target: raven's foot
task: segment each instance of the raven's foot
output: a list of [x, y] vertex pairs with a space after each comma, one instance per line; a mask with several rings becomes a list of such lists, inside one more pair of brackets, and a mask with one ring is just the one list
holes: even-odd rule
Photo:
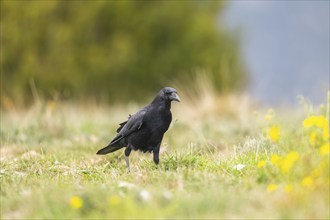
[[130, 171], [129, 158], [128, 156], [125, 156], [125, 159], [127, 171], [129, 174]]

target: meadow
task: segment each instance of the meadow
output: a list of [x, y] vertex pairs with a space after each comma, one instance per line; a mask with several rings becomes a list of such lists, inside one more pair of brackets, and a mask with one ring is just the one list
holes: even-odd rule
[[127, 174], [123, 151], [119, 151], [105, 156], [95, 155], [96, 151], [105, 146], [114, 136], [117, 125], [141, 107], [141, 104], [131, 103], [119, 105], [103, 105], [92, 102], [74, 103], [55, 101], [39, 102], [27, 109], [20, 109], [7, 100], [1, 112], [1, 168], [0, 172], [1, 190], [1, 219], [82, 219], [195, 218], [242, 218], [329, 219], [329, 99], [321, 106], [313, 106], [301, 97], [299, 108], [264, 109], [257, 106], [245, 95], [225, 95], [220, 97], [205, 87], [194, 92], [180, 92], [182, 102], [172, 104], [173, 121], [163, 140], [160, 155], [160, 167], [157, 169], [152, 160], [152, 155], [133, 151], [130, 157], [131, 172]]

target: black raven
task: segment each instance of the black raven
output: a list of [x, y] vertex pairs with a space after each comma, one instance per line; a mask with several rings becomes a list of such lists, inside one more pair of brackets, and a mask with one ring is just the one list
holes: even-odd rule
[[157, 166], [159, 163], [159, 152], [164, 133], [166, 132], [172, 120], [171, 107], [171, 101], [176, 101], [180, 102], [180, 99], [175, 89], [170, 87], [164, 87], [158, 94], [151, 103], [143, 108], [133, 115], [129, 115], [128, 120], [119, 124], [120, 126], [117, 130], [117, 136], [105, 147], [97, 152], [97, 154], [105, 154], [113, 152], [125, 147], [125, 156], [126, 166], [129, 172], [130, 171], [129, 160], [128, 158], [132, 150], [140, 150], [143, 152], [153, 152], [153, 160]]

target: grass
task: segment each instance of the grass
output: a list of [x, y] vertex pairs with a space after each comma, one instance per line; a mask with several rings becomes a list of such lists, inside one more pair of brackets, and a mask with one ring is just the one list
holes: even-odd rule
[[[112, 106], [82, 105], [50, 101], [25, 110], [19, 110], [12, 107], [1, 111], [1, 219], [27, 219], [120, 218], [243, 218], [282, 218], [329, 219], [329, 139], [323, 139], [321, 122], [313, 121], [311, 126], [303, 126], [303, 121], [311, 115], [322, 115], [328, 124], [330, 119], [324, 117], [329, 108], [323, 107], [312, 112], [309, 105], [306, 111], [296, 110], [277, 111], [257, 109], [248, 101], [242, 102], [246, 97], [230, 97], [220, 98], [210, 94], [195, 100], [189, 99], [183, 93], [183, 103], [173, 105], [174, 120], [162, 143], [159, 169], [152, 163], [152, 155], [133, 151], [130, 157], [131, 165], [131, 173], [126, 172], [124, 157], [122, 150], [106, 156], [95, 155], [96, 151], [108, 143], [113, 136], [118, 123], [125, 119], [129, 113], [135, 112], [140, 106], [133, 104], [126, 106]], [[273, 125], [278, 127], [278, 135], [268, 135]], [[198, 100], [206, 105], [198, 105]]]

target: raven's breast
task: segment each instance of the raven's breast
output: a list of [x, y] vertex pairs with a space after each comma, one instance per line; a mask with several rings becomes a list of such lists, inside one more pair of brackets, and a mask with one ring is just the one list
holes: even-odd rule
[[144, 152], [153, 150], [153, 148], [156, 148], [161, 141], [164, 134], [160, 135], [161, 134], [152, 130], [143, 129], [142, 127], [142, 129], [135, 133], [130, 135], [128, 139], [128, 143], [132, 146], [134, 150], [140, 150]]

